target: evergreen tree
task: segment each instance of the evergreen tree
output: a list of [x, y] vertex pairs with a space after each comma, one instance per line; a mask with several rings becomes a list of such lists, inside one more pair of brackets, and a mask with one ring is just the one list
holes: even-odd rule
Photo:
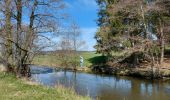
[[[163, 62], [164, 56], [165, 34], [165, 27], [169, 27], [167, 23], [169, 19], [169, 4], [170, 6], [169, 0], [98, 0], [99, 7], [100, 7], [98, 15], [99, 15], [98, 23], [99, 27], [98, 31], [96, 34], [97, 45], [96, 46], [97, 52], [104, 54], [111, 55], [113, 51], [119, 51], [124, 52], [124, 54], [122, 60], [123, 60], [130, 55], [134, 55], [132, 57], [133, 64], [135, 65], [140, 62], [139, 61], [139, 57], [144, 60], [148, 59], [153, 65], [155, 61], [155, 57], [159, 56], [160, 60], [156, 61], [160, 63], [160, 66]], [[139, 55], [143, 55], [142, 57]]]

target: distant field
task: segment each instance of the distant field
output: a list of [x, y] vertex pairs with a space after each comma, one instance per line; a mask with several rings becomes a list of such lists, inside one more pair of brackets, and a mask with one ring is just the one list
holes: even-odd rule
[[[50, 55], [51, 54], [48, 54], [44, 55], [38, 55], [34, 58], [33, 63], [33, 64], [40, 65], [53, 66], [57, 66], [58, 68], [60, 61], [58, 60], [58, 56]], [[100, 61], [101, 61], [101, 54], [96, 54], [95, 52], [91, 52], [86, 51], [82, 52], [79, 52], [79, 57], [81, 55], [84, 59], [84, 66], [88, 67], [92, 65], [92, 64], [97, 62]]]
[[[96, 54], [96, 52], [81, 51], [83, 52], [79, 52], [78, 55], [79, 56], [81, 55], [84, 59], [84, 66], [89, 67], [94, 64], [99, 64], [105, 62], [107, 58], [102, 56], [101, 54]], [[57, 67], [61, 67], [60, 65], [61, 61], [57, 59], [59, 58], [59, 56], [49, 55], [51, 54], [47, 54], [43, 55], [38, 55], [34, 58], [33, 63], [33, 64], [38, 65], [52, 66]], [[123, 56], [124, 54], [124, 52], [112, 52], [112, 56], [116, 57]], [[170, 46], [166, 46], [165, 52], [166, 54], [170, 54]]]

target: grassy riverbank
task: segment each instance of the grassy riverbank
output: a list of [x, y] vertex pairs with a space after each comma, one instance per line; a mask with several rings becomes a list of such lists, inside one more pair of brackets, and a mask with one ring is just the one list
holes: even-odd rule
[[[97, 54], [94, 52], [81, 52], [78, 54], [84, 57], [84, 62], [86, 67], [84, 68], [80, 68], [76, 69], [79, 71], [88, 72], [92, 72], [103, 74], [110, 74], [110, 75], [114, 74], [122, 76], [123, 75], [132, 76], [137, 77], [135, 76], [146, 77], [157, 77], [158, 74], [160, 78], [161, 77], [169, 77], [170, 75], [170, 66], [169, 68], [170, 62], [170, 58], [166, 58], [164, 64], [168, 66], [165, 66], [160, 68], [158, 72], [154, 66], [152, 70], [151, 67], [149, 64], [144, 64], [141, 66], [132, 67], [129, 65], [131, 65], [130, 63], [126, 65], [122, 64], [118, 65], [112, 64], [112, 62], [106, 62], [107, 57], [102, 56], [101, 54]], [[40, 55], [36, 56], [33, 62], [35, 65], [39, 65], [52, 66], [56, 67], [60, 66], [56, 64], [61, 63], [57, 60], [57, 56], [49, 55], [51, 54], [47, 54], [45, 55]], [[113, 51], [112, 56], [117, 57], [122, 56], [123, 54], [119, 52], [114, 52]], [[92, 65], [93, 67], [91, 67]], [[92, 70], [90, 69], [92, 68]]]
[[55, 88], [50, 88], [46, 87], [33, 83], [23, 80], [17, 79], [14, 75], [10, 74], [7, 74], [0, 72], [0, 100], [89, 100], [89, 98], [87, 97], [78, 96], [74, 91], [70, 89], [66, 89], [63, 87], [59, 86]]

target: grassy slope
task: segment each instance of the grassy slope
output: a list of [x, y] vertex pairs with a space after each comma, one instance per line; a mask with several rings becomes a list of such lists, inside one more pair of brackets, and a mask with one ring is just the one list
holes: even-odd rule
[[79, 54], [81, 54], [81, 55], [84, 59], [84, 65], [88, 67], [92, 65], [94, 63], [93, 60], [98, 60], [96, 58], [101, 56], [101, 54], [97, 54], [94, 52], [83, 52]]
[[37, 65], [41, 65], [52, 66], [58, 66], [59, 61], [58, 61], [56, 57], [52, 55], [38, 55], [34, 58], [33, 63], [33, 64]]
[[30, 85], [25, 82], [26, 81], [16, 79], [14, 75], [9, 74], [5, 74], [1, 72], [0, 73], [0, 100], [89, 100], [89, 98], [87, 97], [83, 97], [79, 96], [74, 92], [70, 89], [66, 89], [60, 86], [61, 87], [55, 88], [49, 88], [38, 85]]
[[[56, 56], [48, 55], [39, 55], [35, 57], [33, 61], [33, 64], [40, 65], [54, 66], [58, 66], [58, 63], [60, 63], [57, 59], [57, 57]], [[88, 67], [92, 65], [92, 63], [100, 59], [101, 58], [97, 58], [101, 56], [100, 54], [96, 54], [95, 52], [80, 52], [79, 55], [81, 55], [84, 59], [84, 66], [87, 66]]]

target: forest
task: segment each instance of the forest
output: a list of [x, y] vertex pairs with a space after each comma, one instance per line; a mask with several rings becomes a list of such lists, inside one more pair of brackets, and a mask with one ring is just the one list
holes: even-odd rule
[[165, 68], [169, 69], [169, 38], [170, 26], [169, 28], [170, 22], [170, 0], [97, 0], [100, 9], [98, 15], [99, 16], [98, 23], [99, 28], [97, 33], [95, 37], [97, 41], [97, 45], [95, 47], [98, 53], [100, 53], [108, 57], [108, 65], [114, 66], [141, 67], [148, 67], [158, 69]]

